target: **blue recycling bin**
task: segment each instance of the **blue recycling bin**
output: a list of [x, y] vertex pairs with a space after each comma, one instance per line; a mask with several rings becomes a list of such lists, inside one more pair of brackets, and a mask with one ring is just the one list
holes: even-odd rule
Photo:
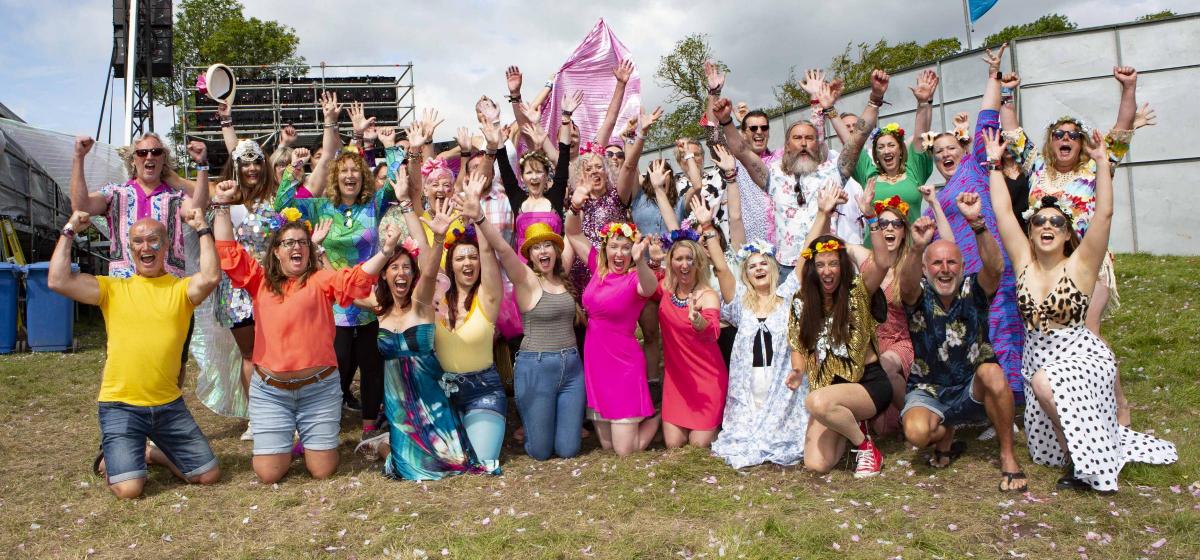
[[17, 334], [17, 314], [19, 279], [23, 269], [18, 265], [0, 261], [0, 354], [10, 353], [15, 349]]
[[74, 305], [73, 301], [50, 290], [48, 286], [48, 276], [49, 262], [38, 262], [26, 266], [26, 329], [28, 346], [32, 352], [59, 352], [71, 349], [73, 345]]

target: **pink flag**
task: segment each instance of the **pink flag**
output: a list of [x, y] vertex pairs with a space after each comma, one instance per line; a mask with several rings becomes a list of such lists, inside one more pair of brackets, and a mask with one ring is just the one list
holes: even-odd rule
[[[601, 18], [596, 25], [560, 68], [556, 78], [550, 100], [543, 106], [540, 122], [548, 131], [552, 139], [557, 138], [560, 109], [562, 97], [578, 90], [585, 92], [583, 100], [573, 115], [573, 120], [580, 130], [581, 142], [593, 140], [602, 122], [616, 84], [613, 70], [620, 62], [631, 58], [630, 52]], [[636, 66], [624, 93], [620, 112], [613, 131], [613, 137], [620, 133], [628, 119], [638, 114], [641, 106], [639, 73]]]

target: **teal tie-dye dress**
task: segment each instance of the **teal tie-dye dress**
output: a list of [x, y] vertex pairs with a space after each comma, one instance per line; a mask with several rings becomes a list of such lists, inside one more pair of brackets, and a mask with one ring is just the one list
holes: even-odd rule
[[384, 378], [384, 410], [389, 424], [391, 452], [384, 465], [384, 475], [409, 480], [435, 480], [462, 473], [485, 473], [490, 472], [476, 459], [458, 414], [452, 408], [442, 381], [444, 373], [434, 353], [434, 324], [419, 324], [399, 333], [379, 328], [378, 347], [385, 361]]

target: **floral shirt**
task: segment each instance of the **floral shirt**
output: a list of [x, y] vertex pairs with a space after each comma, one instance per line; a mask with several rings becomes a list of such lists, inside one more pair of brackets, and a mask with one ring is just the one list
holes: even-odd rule
[[[1043, 153], [1035, 150], [1035, 146], [1022, 129], [1004, 133], [1010, 140], [1010, 149], [1028, 177], [1030, 205], [1035, 203], [1045, 196], [1066, 197], [1073, 209], [1072, 216], [1073, 225], [1080, 237], [1084, 236], [1095, 211], [1096, 163], [1085, 155], [1081, 156], [1081, 163], [1075, 170], [1065, 173], [1058, 173], [1048, 168]], [[1112, 130], [1105, 137], [1106, 151], [1113, 170], [1128, 151], [1133, 132], [1129, 131]]]
[[[305, 199], [296, 198], [297, 182], [290, 167], [284, 173], [273, 205], [278, 213], [288, 207], [294, 207], [300, 210], [304, 217], [315, 225], [320, 219], [332, 219], [332, 225], [322, 244], [333, 270], [351, 267], [368, 260], [377, 250], [379, 238], [377, 228], [389, 202], [395, 199], [391, 185], [384, 185], [378, 189], [371, 200], [361, 204], [348, 205], [334, 203], [324, 196]], [[343, 306], [334, 304], [333, 308], [335, 324], [339, 326], [356, 326], [370, 323], [377, 319], [371, 312], [353, 305]]]
[[908, 383], [908, 389], [923, 388], [938, 395], [937, 388], [961, 386], [970, 383], [978, 366], [986, 362], [996, 362], [996, 356], [989, 338], [989, 311], [992, 299], [980, 285], [976, 274], [965, 275], [958, 294], [948, 308], [943, 308], [940, 298], [928, 282], [922, 279], [922, 295], [914, 306], [905, 306], [911, 340], [915, 355]]
[[152, 218], [164, 224], [167, 230], [167, 251], [164, 261], [165, 272], [177, 277], [185, 277], [184, 227], [181, 208], [186, 194], [162, 183], [148, 195], [134, 178], [123, 184], [109, 184], [99, 189], [107, 204], [106, 216], [110, 230], [110, 255], [109, 276], [127, 278], [134, 275], [135, 269], [129, 246], [129, 230], [139, 219]]
[[[798, 258], [818, 211], [817, 196], [819, 190], [828, 184], [844, 186], [846, 178], [839, 169], [838, 159], [832, 154], [812, 173], [798, 177], [784, 172], [782, 168], [782, 158], [769, 165], [768, 193], [773, 205], [775, 235], [777, 242], [777, 259], [780, 265], [797, 266]], [[855, 229], [860, 240], [862, 235], [861, 226], [848, 220], [838, 220], [834, 227], [839, 237], [853, 241]], [[844, 215], [851, 212], [857, 214], [856, 202], [850, 201], [839, 206], [837, 210]], [[748, 231], [747, 240], [752, 239]]]

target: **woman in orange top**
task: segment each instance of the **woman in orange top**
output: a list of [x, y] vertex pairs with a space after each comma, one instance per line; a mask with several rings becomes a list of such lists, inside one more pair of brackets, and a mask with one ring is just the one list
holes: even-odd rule
[[293, 433], [299, 431], [307, 469], [314, 478], [327, 478], [337, 469], [342, 393], [337, 372], [337, 359], [330, 342], [335, 334], [331, 304], [350, 305], [354, 300], [367, 297], [388, 258], [394, 253], [400, 232], [390, 228], [384, 234], [379, 253], [359, 265], [335, 271], [319, 268], [320, 248], [311, 241], [308, 222], [298, 221], [299, 211], [291, 208], [281, 211], [269, 239], [268, 249], [260, 265], [235, 241], [228, 205], [237, 195], [237, 183], [226, 180], [217, 186], [214, 232], [222, 268], [235, 287], [244, 289], [252, 298], [255, 318], [254, 371], [249, 388], [249, 412], [254, 435], [253, 471], [264, 484], [272, 484], [286, 475], [290, 465]]

